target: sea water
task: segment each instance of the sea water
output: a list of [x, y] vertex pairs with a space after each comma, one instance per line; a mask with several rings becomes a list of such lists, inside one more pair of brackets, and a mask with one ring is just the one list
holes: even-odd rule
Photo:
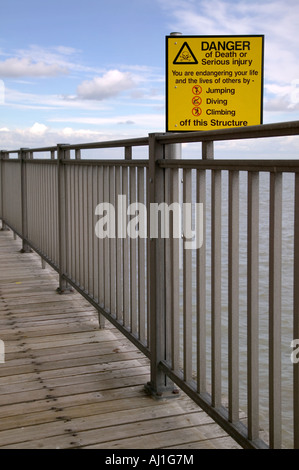
[[[281, 347], [282, 379], [282, 423], [283, 445], [292, 448], [293, 422], [292, 414], [293, 410], [293, 364], [291, 360], [291, 348], [293, 321], [293, 254], [294, 232], [294, 175], [286, 173], [283, 176], [282, 244], [282, 317], [281, 324], [282, 328]], [[259, 329], [259, 380], [260, 392], [259, 399], [260, 427], [267, 433], [269, 429], [269, 395], [268, 391], [269, 377], [269, 208], [270, 178], [269, 173], [260, 172], [259, 199]], [[240, 378], [240, 407], [246, 416], [247, 410], [247, 172], [240, 172], [240, 200], [239, 215], [240, 219], [239, 234], [239, 340]], [[221, 306], [222, 328], [222, 357], [221, 361], [223, 402], [227, 404], [228, 390], [228, 172], [222, 171], [221, 234]], [[207, 381], [211, 383], [211, 196], [211, 174], [207, 170], [206, 231], [205, 239], [206, 257], [206, 287], [207, 359]], [[193, 369], [196, 377], [196, 254], [194, 249], [193, 258], [193, 300]], [[181, 332], [183, 327], [182, 250], [181, 248], [181, 267], [180, 271], [181, 281], [180, 299], [181, 321]], [[183, 360], [183, 334], [180, 340], [180, 353]], [[194, 195], [195, 193], [195, 171], [193, 175]]]

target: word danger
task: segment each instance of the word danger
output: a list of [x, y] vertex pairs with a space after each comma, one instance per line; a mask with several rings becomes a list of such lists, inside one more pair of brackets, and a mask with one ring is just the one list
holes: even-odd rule
[[227, 41], [223, 40], [225, 41], [212, 41], [210, 42], [206, 41], [202, 41], [201, 46], [201, 50], [204, 51], [209, 51], [213, 50], [218, 51], [222, 50], [223, 51], [227, 50], [232, 51], [237, 51], [250, 50], [250, 41], [239, 41], [241, 40], [233, 41], [231, 40]]

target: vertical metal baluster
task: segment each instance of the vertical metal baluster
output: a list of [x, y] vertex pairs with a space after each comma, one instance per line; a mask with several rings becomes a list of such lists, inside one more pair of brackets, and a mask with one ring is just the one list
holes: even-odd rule
[[92, 173], [92, 177], [93, 181], [92, 185], [93, 187], [92, 195], [93, 205], [92, 210], [93, 208], [93, 238], [94, 242], [93, 265], [93, 285], [94, 297], [97, 303], [100, 304], [99, 285], [99, 240], [95, 232], [95, 228], [97, 220], [95, 213], [97, 205], [99, 204], [98, 195], [98, 164], [94, 169]]
[[66, 182], [65, 186], [66, 196], [66, 217], [67, 233], [69, 234], [68, 239], [68, 243], [66, 255], [66, 272], [69, 277], [71, 273], [72, 257], [72, 237], [71, 214], [71, 197], [70, 174], [70, 166], [65, 166], [65, 176]]
[[212, 177], [212, 248], [211, 278], [212, 310], [212, 405], [218, 408], [221, 404], [221, 170], [212, 170]]
[[197, 171], [197, 182], [196, 187], [197, 195], [196, 199], [197, 203], [203, 204], [203, 226], [196, 228], [202, 231], [203, 239], [203, 245], [196, 251], [196, 284], [197, 306], [197, 390], [200, 394], [206, 392], [206, 171]]
[[55, 193], [54, 188], [55, 182], [55, 178], [53, 173], [54, 165], [51, 164], [49, 167], [50, 172], [49, 197], [49, 217], [50, 223], [49, 228], [51, 236], [50, 237], [50, 258], [55, 264], [55, 214], [54, 210], [55, 200]]
[[[166, 361], [170, 363], [173, 369], [172, 358], [174, 345], [172, 335], [174, 317], [173, 319], [173, 284], [172, 280], [173, 276], [173, 230], [171, 222], [170, 212], [169, 214], [169, 236], [165, 240], [165, 280], [166, 278], [165, 287], [165, 299], [166, 331], [165, 345], [166, 357]], [[167, 168], [165, 171], [165, 202], [168, 207], [172, 202], [172, 169]]]
[[45, 254], [49, 253], [48, 252], [48, 235], [47, 222], [48, 206], [47, 208], [48, 200], [48, 196], [47, 177], [47, 165], [42, 164], [42, 179], [43, 189], [42, 191], [44, 195], [44, 203], [42, 208], [43, 224], [43, 248], [42, 252]]
[[[55, 228], [55, 243], [56, 261], [56, 265], [59, 266], [59, 227], [58, 206], [58, 173], [55, 167], [54, 172], [54, 198]], [[58, 160], [58, 156], [57, 154], [57, 158]]]
[[[104, 258], [105, 262], [104, 271], [105, 286], [104, 305], [105, 310], [110, 311], [111, 304], [110, 291], [111, 284], [110, 283], [110, 241], [108, 237], [105, 237], [103, 241], [104, 243]], [[109, 204], [110, 184], [110, 168], [108, 165], [104, 167], [104, 202]], [[109, 225], [109, 217], [107, 223]]]
[[83, 214], [84, 210], [83, 201], [83, 170], [82, 166], [77, 165], [78, 173], [78, 220], [79, 242], [79, 250], [78, 254], [79, 266], [79, 271], [77, 281], [80, 286], [84, 288], [84, 233], [83, 235], [84, 229], [84, 219]]
[[[105, 308], [105, 288], [106, 284], [105, 275], [105, 252], [104, 248], [105, 248], [103, 239], [99, 239], [99, 246], [98, 267], [99, 289], [99, 303], [102, 308]], [[104, 184], [105, 171], [104, 173], [105, 168], [102, 164], [98, 170], [98, 203], [103, 203], [105, 200], [105, 194], [104, 189], [105, 183]], [[99, 326], [102, 330], [105, 326], [106, 319], [103, 314], [99, 314]]]
[[[44, 224], [43, 213], [42, 209], [44, 198], [43, 189], [43, 179], [42, 166], [37, 166], [37, 175], [38, 187], [37, 194], [39, 195], [37, 199], [38, 201], [38, 224], [37, 222], [38, 230], [38, 240], [37, 244], [42, 250], [43, 244]], [[66, 183], [67, 185], [66, 178], [66, 167], [65, 169], [65, 177], [64, 175], [65, 183], [65, 215], [66, 213], [65, 221], [65, 225], [66, 231], [68, 230], [67, 225], [67, 190]], [[67, 272], [68, 249], [70, 249], [67, 242], [65, 253], [65, 272]]]
[[[187, 239], [186, 238], [187, 233], [186, 232], [187, 228], [191, 229], [191, 220], [188, 220], [186, 212], [184, 210], [183, 221], [184, 233], [183, 256], [183, 322], [184, 342], [183, 340], [184, 348], [184, 380], [188, 382], [192, 377], [192, 250], [186, 248]], [[192, 204], [192, 170], [183, 170], [183, 204]]]
[[[136, 243], [136, 239], [129, 237], [130, 251], [130, 274], [131, 284], [130, 288], [131, 300], [131, 329], [132, 333], [136, 335], [138, 330], [137, 305], [137, 272]], [[130, 204], [136, 203], [136, 168], [131, 166], [130, 170]], [[135, 217], [130, 216], [130, 220]]]
[[[99, 304], [104, 308], [104, 297], [105, 287], [104, 268], [105, 264], [104, 251], [104, 246], [103, 239], [99, 239], [99, 246], [98, 267], [99, 289]], [[104, 167], [101, 165], [98, 169], [98, 205], [104, 201]]]
[[[174, 370], [178, 370], [180, 366], [180, 352], [179, 348], [180, 342], [179, 338], [180, 336], [180, 252], [181, 236], [183, 227], [181, 225], [180, 230], [180, 238], [177, 237], [172, 239], [172, 293], [173, 297], [172, 302], [173, 311], [172, 328], [172, 365]], [[180, 202], [180, 185], [181, 187], [180, 173], [180, 169], [173, 169], [171, 174], [172, 178], [172, 202], [179, 204]], [[181, 211], [180, 216], [183, 215]]]
[[47, 200], [46, 217], [47, 229], [46, 227], [47, 241], [47, 251], [46, 253], [47, 257], [51, 259], [51, 240], [52, 242], [51, 235], [51, 220], [49, 214], [50, 214], [51, 204], [50, 194], [51, 180], [51, 165], [47, 163], [46, 170], [46, 174], [47, 194]]
[[88, 228], [88, 196], [89, 192], [88, 183], [88, 168], [85, 166], [81, 166], [82, 175], [83, 179], [83, 261], [84, 265], [83, 274], [84, 272], [83, 281], [83, 287], [86, 292], [89, 292], [89, 251]]
[[118, 165], [115, 169], [115, 190], [116, 212], [116, 314], [118, 321], [123, 322], [123, 272], [122, 253], [123, 249], [122, 216], [122, 212], [121, 201], [123, 200], [118, 198], [122, 195], [122, 167]]
[[[138, 237], [138, 305], [139, 321], [138, 319], [139, 327], [139, 335], [140, 341], [144, 344], [146, 344], [146, 279], [145, 275], [146, 263], [146, 253], [145, 238]], [[145, 177], [144, 168], [137, 167], [138, 189], [138, 203], [145, 205]], [[146, 218], [143, 222], [145, 225], [145, 227], [139, 227], [143, 231], [146, 227], [147, 222]], [[139, 234], [143, 236], [143, 232]]]
[[[148, 217], [147, 219], [147, 237], [145, 241], [146, 263], [146, 329], [147, 343], [148, 349], [150, 346], [150, 275], [149, 271], [150, 259], [149, 261], [150, 255], [150, 227], [148, 223]], [[147, 214], [151, 213], [150, 212], [150, 198], [149, 193], [150, 189], [149, 178], [149, 169], [147, 166], [145, 169], [145, 182], [146, 204]]]
[[[295, 199], [294, 208], [295, 212], [294, 229], [294, 285], [293, 326], [293, 339], [298, 341], [299, 335], [299, 173], [295, 173]], [[293, 368], [293, 405], [294, 409], [293, 411], [294, 433], [294, 449], [299, 449], [299, 364], [294, 361]]]
[[74, 177], [73, 181], [74, 185], [74, 215], [75, 237], [75, 252], [76, 256], [75, 269], [74, 277], [75, 281], [79, 284], [80, 269], [80, 231], [79, 208], [79, 201], [80, 197], [79, 192], [79, 173], [80, 167], [75, 165], [74, 168]]
[[281, 267], [282, 221], [282, 173], [271, 173], [270, 178], [270, 226], [269, 265], [269, 404], [270, 448], [281, 448]]
[[[110, 181], [109, 190], [109, 201], [111, 205], [114, 209], [114, 220], [111, 221], [114, 227], [114, 232], [113, 236], [109, 240], [109, 252], [110, 254], [109, 258], [110, 272], [110, 311], [114, 316], [116, 313], [116, 241], [117, 233], [115, 233], [116, 228], [115, 221], [117, 217], [116, 207], [115, 200], [115, 166], [110, 166], [109, 169], [109, 183]], [[113, 215], [110, 216], [113, 217]]]
[[255, 172], [248, 172], [248, 216], [247, 236], [248, 240], [247, 255], [247, 333], [248, 355], [247, 383], [248, 393], [248, 407], [247, 411], [248, 417], [248, 438], [255, 441], [259, 436], [259, 344], [258, 340], [259, 334], [259, 173]]
[[[48, 253], [47, 246], [47, 228], [46, 223], [47, 223], [46, 219], [47, 213], [47, 187], [46, 172], [46, 168], [44, 164], [41, 164], [41, 179], [40, 177], [41, 183], [42, 204], [41, 207], [41, 221], [42, 239], [41, 250], [43, 254]], [[69, 251], [69, 247], [68, 245], [68, 249]]]
[[124, 167], [122, 174], [122, 181], [123, 193], [126, 197], [126, 204], [124, 218], [124, 236], [125, 236], [123, 244], [123, 264], [124, 268], [123, 277], [123, 292], [124, 296], [123, 300], [124, 312], [124, 324], [126, 327], [130, 327], [130, 272], [129, 267], [130, 259], [129, 242], [127, 232], [127, 222], [126, 211], [128, 206], [130, 202], [129, 183], [128, 179], [129, 177], [129, 167]]
[[229, 265], [228, 269], [229, 281], [229, 291], [228, 295], [229, 309], [229, 341], [228, 345], [229, 349], [229, 420], [234, 423], [239, 420], [239, 171], [231, 171], [229, 174]]
[[71, 189], [70, 187], [71, 193], [71, 226], [72, 236], [71, 234], [72, 242], [72, 257], [71, 276], [73, 280], [76, 280], [76, 267], [77, 263], [76, 240], [76, 192], [75, 171], [75, 167], [73, 164], [70, 168], [70, 181]]
[[94, 280], [93, 276], [94, 272], [94, 251], [95, 251], [93, 223], [93, 175], [95, 168], [94, 166], [89, 166], [87, 170], [88, 172], [87, 176], [88, 192], [87, 208], [88, 212], [87, 216], [88, 224], [87, 230], [88, 232], [88, 292], [92, 298], [95, 298]]

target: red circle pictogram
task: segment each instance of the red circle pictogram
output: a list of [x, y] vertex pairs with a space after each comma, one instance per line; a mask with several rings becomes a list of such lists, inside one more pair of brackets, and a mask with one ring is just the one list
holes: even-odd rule
[[194, 96], [192, 99], [192, 101], [193, 105], [197, 107], [201, 105], [202, 101], [201, 97], [199, 96]]
[[201, 108], [197, 107], [196, 107], [192, 109], [192, 114], [195, 116], [200, 116], [202, 112]]
[[199, 85], [195, 85], [192, 89], [192, 90], [195, 95], [200, 95], [198, 94], [202, 93], [202, 87]]

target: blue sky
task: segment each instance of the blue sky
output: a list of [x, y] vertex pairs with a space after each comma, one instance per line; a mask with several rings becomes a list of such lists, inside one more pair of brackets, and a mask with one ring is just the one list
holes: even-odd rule
[[[59, 142], [68, 142], [72, 143], [144, 136], [151, 132], [165, 132], [165, 38], [171, 31], [179, 31], [186, 35], [222, 35], [265, 34], [264, 123], [298, 120], [299, 116], [299, 5], [298, 0], [186, 0], [84, 0], [11, 0], [7, 3], [2, 0], [0, 26], [0, 149], [54, 145]], [[274, 146], [277, 153], [287, 144], [291, 156], [298, 156], [299, 146], [296, 138], [289, 138]], [[243, 151], [257, 153], [256, 143], [243, 142]], [[227, 144], [222, 145], [225, 152], [233, 150], [236, 144]], [[258, 148], [270, 152], [272, 148], [263, 144]]]

